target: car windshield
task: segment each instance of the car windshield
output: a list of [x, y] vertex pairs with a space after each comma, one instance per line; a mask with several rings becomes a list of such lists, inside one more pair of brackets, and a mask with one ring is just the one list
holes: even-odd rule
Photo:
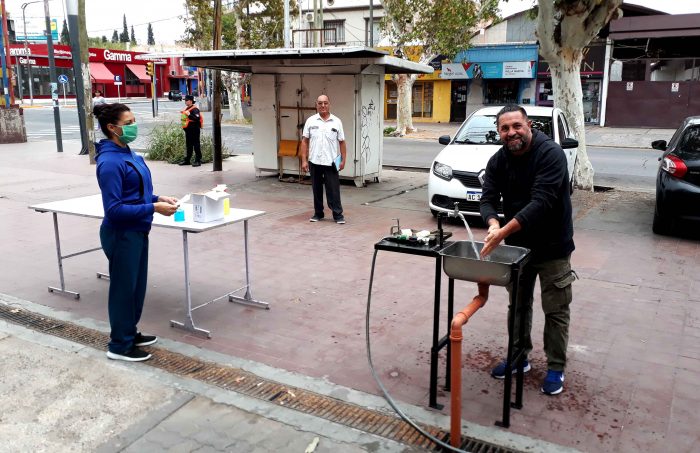
[[[454, 142], [461, 144], [488, 144], [501, 145], [500, 138], [497, 131], [496, 124], [496, 115], [474, 115], [461, 127], [456, 136]], [[540, 131], [553, 138], [552, 125], [552, 121], [551, 117], [533, 116], [528, 117], [532, 122], [532, 127]]]
[[674, 152], [677, 156], [684, 160], [695, 160], [700, 159], [700, 126], [691, 126], [686, 129]]

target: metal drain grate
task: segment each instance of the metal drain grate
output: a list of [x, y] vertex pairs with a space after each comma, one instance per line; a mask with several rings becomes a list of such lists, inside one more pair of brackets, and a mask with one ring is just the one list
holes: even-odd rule
[[[155, 347], [145, 347], [154, 357], [143, 364], [158, 368], [173, 374], [198, 380], [202, 382], [263, 400], [379, 436], [412, 446], [439, 451], [444, 451], [431, 441], [423, 437], [409, 425], [394, 416], [298, 388], [285, 385], [262, 378], [252, 373], [239, 369], [206, 361]], [[22, 326], [98, 349], [105, 349], [108, 342], [108, 336], [101, 332], [71, 323], [28, 311], [17, 307], [0, 304], [0, 318]], [[463, 436], [462, 448], [475, 453], [511, 453], [516, 451]], [[449, 434], [438, 427], [420, 424], [422, 428], [439, 439], [449, 442]]]

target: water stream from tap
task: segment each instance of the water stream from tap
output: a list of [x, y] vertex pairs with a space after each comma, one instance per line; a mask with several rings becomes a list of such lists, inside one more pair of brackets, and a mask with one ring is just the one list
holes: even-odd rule
[[481, 258], [477, 248], [473, 234], [467, 221], [462, 213], [460, 211], [459, 216], [463, 222], [466, 228], [471, 245], [475, 255], [476, 259], [481, 260]]

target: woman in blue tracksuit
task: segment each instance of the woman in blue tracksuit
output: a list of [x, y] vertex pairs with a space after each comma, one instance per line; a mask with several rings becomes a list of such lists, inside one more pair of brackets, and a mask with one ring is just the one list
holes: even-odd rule
[[107, 138], [97, 143], [97, 178], [101, 191], [104, 210], [104, 217], [100, 230], [101, 245], [109, 261], [110, 282], [108, 308], [111, 331], [107, 355], [111, 360], [144, 361], [152, 356], [138, 347], [156, 343], [157, 337], [140, 333], [137, 328], [142, 312], [147, 284], [148, 252], [148, 238], [154, 212], [170, 217], [177, 209], [175, 198], [153, 195], [151, 174], [142, 157], [135, 154], [127, 145], [137, 137], [138, 131], [134, 115], [126, 105], [115, 103], [94, 106], [93, 113], [98, 120], [100, 128]]

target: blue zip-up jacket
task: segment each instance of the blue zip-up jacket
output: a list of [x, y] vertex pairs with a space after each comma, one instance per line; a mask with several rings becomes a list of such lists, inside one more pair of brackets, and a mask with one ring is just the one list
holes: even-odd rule
[[97, 153], [96, 157], [97, 165], [96, 173], [102, 196], [103, 206], [105, 214], [102, 225], [116, 229], [131, 231], [146, 232], [150, 231], [153, 218], [154, 208], [153, 203], [157, 202], [158, 196], [154, 195], [151, 174], [143, 158], [133, 153], [129, 147], [122, 148], [110, 140], [104, 139], [96, 144]]

